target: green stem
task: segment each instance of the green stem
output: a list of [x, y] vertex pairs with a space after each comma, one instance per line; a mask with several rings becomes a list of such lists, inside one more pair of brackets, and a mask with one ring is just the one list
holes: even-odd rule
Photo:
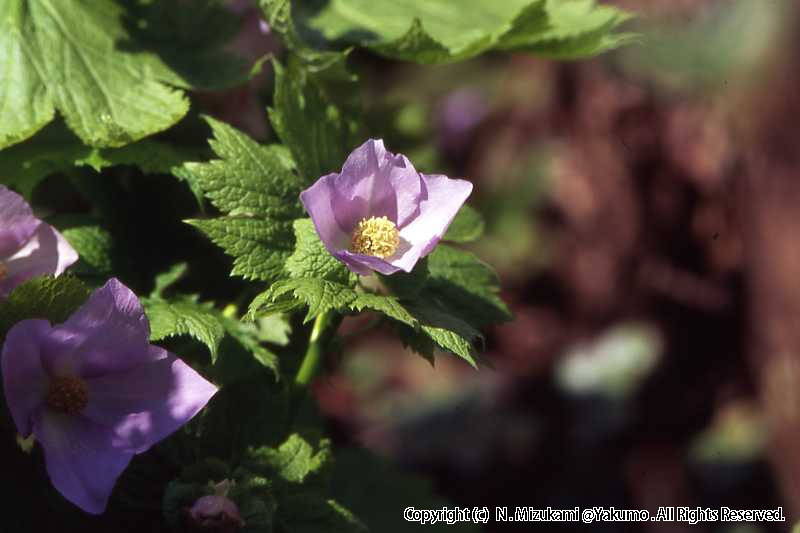
[[309, 344], [303, 359], [294, 380], [296, 385], [302, 386], [306, 386], [315, 375], [320, 365], [322, 354], [322, 344], [320, 340], [331, 319], [332, 315], [325, 311], [316, 317], [309, 340]]

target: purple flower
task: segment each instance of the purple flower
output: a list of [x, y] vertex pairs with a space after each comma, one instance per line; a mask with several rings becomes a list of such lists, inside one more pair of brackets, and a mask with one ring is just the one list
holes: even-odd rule
[[134, 454], [141, 453], [182, 426], [202, 409], [217, 389], [174, 355], [159, 347], [148, 344], [149, 324], [136, 295], [114, 278], [97, 291], [63, 324], [53, 326], [45, 320], [33, 319], [19, 322], [8, 332], [2, 352], [2, 368], [5, 397], [18, 431], [25, 437], [33, 433], [43, 448], [47, 471], [54, 486], [67, 499], [89, 513], [103, 513], [115, 482]]
[[472, 190], [472, 184], [464, 180], [452, 179], [442, 175], [427, 175], [418, 173], [406, 156], [386, 151], [383, 141], [370, 139], [352, 152], [345, 162], [341, 172], [323, 176], [313, 185], [301, 193], [300, 197], [314, 224], [318, 235], [329, 252], [357, 274], [367, 275], [374, 271], [391, 274], [400, 270], [410, 272], [418, 260], [432, 251]]
[[60, 275], [64, 270], [78, 259], [78, 255], [61, 234], [51, 226], [34, 217], [30, 207], [21, 196], [5, 187], [0, 185], [0, 298], [7, 296], [17, 285], [30, 278], [46, 274]]

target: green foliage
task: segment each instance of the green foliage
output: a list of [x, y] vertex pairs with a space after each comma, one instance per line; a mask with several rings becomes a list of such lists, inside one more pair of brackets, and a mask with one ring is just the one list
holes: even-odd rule
[[254, 370], [246, 361], [253, 359], [278, 375], [278, 357], [262, 344], [263, 340], [270, 340], [276, 336], [279, 342], [285, 340], [286, 324], [276, 320], [270, 324], [278, 329], [278, 335], [272, 335], [265, 328], [243, 323], [216, 309], [212, 302], [199, 302], [196, 296], [181, 295], [168, 300], [162, 294], [186, 273], [186, 264], [177, 264], [168, 271], [156, 277], [154, 289], [149, 298], [143, 298], [142, 302], [149, 319], [151, 331], [150, 340], [157, 341], [174, 336], [187, 335], [204, 344], [209, 350], [215, 376], [219, 381], [228, 382], [247, 375]]
[[[201, 55], [196, 48], [174, 39], [170, 55], [162, 49], [148, 51], [148, 40], [138, 41], [141, 31], [130, 31], [128, 27], [141, 28], [149, 19], [141, 19], [113, 0], [9, 0], [0, 4], [0, 69], [4, 74], [0, 82], [0, 148], [12, 145], [29, 137], [53, 119], [57, 109], [71, 128], [86, 145], [101, 147], [121, 146], [168, 128], [185, 115], [190, 105], [183, 93], [166, 84], [188, 88], [210, 85], [225, 85], [243, 80], [241, 64], [237, 68], [228, 56], [220, 56], [216, 64], [232, 66], [209, 78], [206, 64], [202, 75], [191, 75], [192, 69], [183, 58]], [[217, 18], [192, 31], [210, 38], [220, 26]]]
[[294, 230], [296, 242], [295, 250], [286, 262], [286, 269], [290, 276], [295, 278], [314, 277], [337, 282], [345, 285], [349, 284], [350, 274], [346, 267], [329, 253], [319, 238], [310, 218], [294, 220]]
[[268, 17], [280, 17], [291, 22], [291, 35], [281, 30], [288, 27], [288, 22], [278, 28], [289, 48], [308, 48], [310, 42], [319, 48], [357, 45], [391, 58], [430, 64], [463, 60], [493, 49], [529, 51], [548, 57], [567, 59], [592, 55], [615, 48], [631, 41], [633, 35], [614, 31], [629, 18], [628, 14], [611, 6], [596, 5], [594, 0], [509, 0], [502, 2], [431, 0], [332, 0], [321, 6], [304, 2], [294, 2], [295, 12], [293, 22], [287, 6], [288, 1], [262, 0], [261, 5]]
[[330, 443], [326, 440], [321, 441], [317, 451], [304, 439], [299, 434], [293, 434], [276, 449], [262, 449], [253, 452], [251, 460], [262, 469], [266, 467], [271, 474], [289, 483], [302, 484], [308, 476], [320, 474], [327, 465], [331, 459]]
[[445, 245], [440, 245], [428, 256], [428, 267], [430, 275], [424, 291], [427, 299], [437, 301], [451, 313], [481, 328], [491, 324], [508, 320], [512, 317], [507, 307], [499, 296], [499, 280], [492, 269], [469, 252], [461, 250]]
[[49, 277], [41, 277], [33, 278], [15, 288], [5, 301], [0, 301], [0, 338], [4, 338], [9, 329], [16, 323], [22, 320], [35, 318], [48, 320], [52, 324], [63, 323], [89, 296], [89, 289], [79, 280], [69, 275], [64, 275], [57, 278]]
[[482, 236], [485, 228], [485, 222], [481, 214], [475, 209], [469, 205], [463, 205], [443, 236], [443, 240], [458, 243], [464, 243], [476, 241]]
[[300, 184], [293, 170], [293, 163], [284, 148], [276, 146], [262, 146], [234, 128], [213, 119], [206, 118], [215, 136], [210, 146], [220, 158], [206, 163], [187, 163], [176, 173], [199, 188], [211, 202], [228, 216], [212, 219], [187, 221], [205, 233], [235, 259], [232, 274], [250, 279], [273, 280], [282, 274], [286, 260], [291, 255], [293, 238], [292, 221], [303, 213], [299, 203]]
[[291, 62], [287, 69], [274, 62], [276, 80], [273, 107], [269, 109], [270, 120], [278, 136], [290, 151], [297, 164], [303, 183], [310, 184], [321, 176], [339, 169], [349, 153], [364, 139], [359, 137], [353, 109], [341, 109], [342, 98], [337, 101], [333, 91], [342, 84], [352, 93], [352, 78], [348, 78], [343, 67], [344, 57], [340, 61], [321, 72], [313, 72], [300, 66], [297, 62]]
[[170, 301], [157, 298], [142, 301], [149, 319], [151, 332], [150, 341], [158, 341], [175, 335], [188, 335], [198, 340], [208, 347], [213, 361], [217, 358], [219, 345], [226, 331], [210, 303], [199, 303], [193, 298], [183, 298]]
[[113, 269], [113, 261], [111, 253], [113, 245], [113, 239], [111, 233], [103, 227], [96, 225], [74, 226], [63, 230], [62, 234], [77, 252], [81, 261], [91, 273], [102, 274], [110, 274]]
[[180, 147], [150, 138], [141, 140], [119, 148], [102, 148], [86, 146], [59, 121], [48, 125], [28, 140], [0, 151], [0, 181], [6, 185], [14, 188], [29, 200], [37, 185], [49, 175], [61, 172], [68, 173], [78, 166], [88, 166], [98, 172], [108, 167], [120, 165], [129, 165], [138, 167], [142, 172], [148, 174], [163, 173], [168, 174], [171, 170], [186, 161], [205, 157], [205, 151]]

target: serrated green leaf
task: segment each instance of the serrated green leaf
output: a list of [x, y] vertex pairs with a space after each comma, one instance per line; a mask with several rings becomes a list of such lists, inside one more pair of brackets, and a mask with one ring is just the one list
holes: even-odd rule
[[417, 327], [417, 320], [403, 306], [397, 298], [391, 296], [360, 292], [351, 287], [332, 281], [316, 278], [291, 278], [277, 281], [266, 291], [255, 298], [249, 307], [248, 318], [253, 319], [263, 314], [292, 310], [306, 305], [308, 309], [304, 322], [308, 322], [320, 314], [331, 310], [335, 310], [343, 313], [368, 309], [385, 315], [409, 326]]
[[39, 277], [31, 279], [16, 287], [5, 300], [0, 300], [0, 338], [4, 338], [9, 329], [16, 323], [22, 320], [34, 318], [45, 319], [55, 325], [66, 321], [73, 312], [87, 300], [90, 290], [81, 281], [69, 275], [63, 275], [57, 278], [49, 277]]
[[313, 223], [310, 218], [295, 220], [293, 224], [296, 244], [294, 253], [286, 260], [286, 269], [291, 277], [299, 278], [310, 277], [325, 279], [344, 284], [349, 284], [350, 274], [346, 267], [329, 252], [319, 238]]
[[233, 275], [239, 275], [249, 279], [274, 280], [283, 273], [284, 264], [293, 251], [294, 234], [291, 220], [303, 215], [298, 196], [302, 188], [294, 169], [294, 164], [285, 147], [260, 145], [244, 134], [222, 122], [206, 118], [214, 133], [214, 138], [210, 143], [213, 150], [221, 158], [205, 163], [187, 163], [176, 173], [198, 186], [214, 205], [230, 216], [206, 220], [188, 220], [187, 222], [199, 228], [234, 258]]
[[[173, 38], [172, 47], [147, 50], [153, 40], [137, 40], [144, 32], [136, 14], [128, 10], [131, 4], [121, 5], [112, 0], [7, 0], [0, 4], [0, 72], [4, 73], [0, 81], [0, 149], [28, 138], [50, 121], [58, 110], [68, 125], [87, 145], [103, 147], [124, 145], [170, 127], [188, 112], [189, 102], [182, 92], [168, 86], [164, 82], [185, 88], [197, 87], [210, 80], [195, 66], [187, 65], [185, 58], [200, 55], [198, 46], [191, 48], [179, 38]], [[230, 57], [226, 56], [231, 69], [219, 69], [212, 79], [222, 85], [243, 80]], [[200, 33], [213, 36], [215, 26], [207, 22]]]
[[158, 298], [142, 299], [142, 303], [149, 320], [151, 329], [150, 340], [157, 341], [169, 337], [179, 335], [188, 335], [198, 340], [208, 347], [213, 362], [217, 360], [219, 346], [225, 334], [225, 330], [211, 304], [197, 302], [187, 298], [172, 301], [168, 301]]
[[468, 205], [463, 205], [443, 236], [443, 240], [458, 243], [465, 243], [474, 241], [480, 238], [484, 231], [485, 223], [481, 214], [476, 210]]
[[252, 317], [262, 313], [274, 311], [272, 304], [277, 304], [280, 311], [298, 307], [298, 304], [308, 306], [308, 311], [303, 322], [308, 322], [320, 314], [332, 310], [346, 310], [357, 297], [357, 293], [351, 288], [336, 282], [315, 278], [291, 278], [277, 281], [266, 291], [257, 297], [251, 305], [249, 315]]
[[347, 156], [363, 139], [359, 138], [357, 125], [351, 113], [345, 113], [333, 98], [329, 85], [323, 82], [324, 74], [316, 74], [293, 63], [287, 69], [274, 61], [276, 79], [273, 105], [269, 110], [269, 118], [279, 138], [289, 149], [305, 184], [310, 184], [321, 176], [339, 169]]
[[289, 220], [302, 216], [303, 211], [298, 199], [302, 188], [294, 170], [294, 163], [285, 147], [278, 145], [260, 145], [245, 134], [226, 124], [205, 116], [215, 136], [209, 143], [215, 154], [220, 158], [206, 163], [186, 163], [177, 174], [197, 185], [211, 202], [223, 212], [231, 216], [246, 215], [272, 219]]
[[360, 311], [367, 309], [381, 313], [400, 322], [412, 327], [417, 327], [417, 320], [400, 302], [396, 297], [370, 293], [358, 293], [356, 298], [349, 304], [349, 308], [356, 311]]
[[214, 243], [222, 247], [227, 253], [235, 258], [231, 273], [248, 279], [273, 280], [283, 272], [285, 262], [292, 253], [293, 235], [291, 223], [264, 219], [221, 217], [221, 218], [202, 220], [187, 220], [186, 222], [197, 227], [212, 239]]
[[[387, 57], [429, 64], [463, 60], [493, 49], [532, 51], [549, 57], [573, 58], [596, 54], [619, 46], [631, 40], [632, 35], [615, 32], [616, 28], [629, 18], [629, 14], [610, 6], [596, 4], [595, 0], [507, 0], [503, 2], [432, 0], [332, 0], [323, 6], [297, 2], [293, 23], [300, 29], [298, 33], [321, 47], [338, 44], [363, 46]], [[262, 6], [268, 15], [288, 2], [262, 1]]]
[[469, 324], [447, 311], [435, 307], [430, 304], [418, 303], [406, 306], [414, 317], [419, 320], [420, 326], [419, 330], [401, 329], [401, 338], [406, 345], [433, 362], [434, 347], [457, 355], [465, 360], [473, 367], [477, 368], [477, 362], [474, 356], [474, 342], [484, 339], [479, 331]]

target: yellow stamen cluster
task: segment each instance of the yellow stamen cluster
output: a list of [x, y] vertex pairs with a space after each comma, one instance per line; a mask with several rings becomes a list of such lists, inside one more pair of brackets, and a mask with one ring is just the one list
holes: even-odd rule
[[384, 259], [394, 254], [397, 249], [399, 242], [399, 235], [395, 224], [385, 216], [380, 217], [375, 217], [365, 218], [360, 221], [352, 237], [351, 246], [351, 251]]
[[76, 414], [82, 411], [86, 406], [88, 402], [88, 390], [84, 381], [79, 378], [70, 376], [61, 376], [52, 378], [46, 398], [46, 404], [55, 411], [68, 414]]

